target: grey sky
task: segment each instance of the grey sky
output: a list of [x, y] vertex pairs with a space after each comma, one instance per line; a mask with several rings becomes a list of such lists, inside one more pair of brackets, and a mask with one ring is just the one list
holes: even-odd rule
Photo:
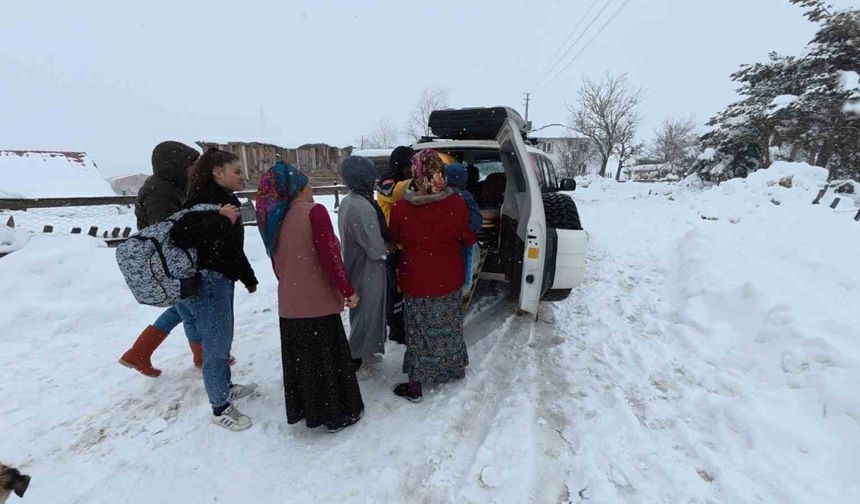
[[[267, 1], [221, 2], [151, 0], [133, 8], [87, 1], [6, 0], [0, 10], [0, 148], [87, 150], [106, 176], [148, 170], [151, 147], [160, 140], [177, 139], [189, 142], [206, 137], [259, 137], [261, 106], [269, 135], [292, 145], [315, 141], [348, 146], [383, 117], [402, 125], [425, 85], [450, 87], [452, 106], [511, 105], [522, 110], [523, 92], [535, 87], [548, 60], [593, 0], [393, 1], [355, 2]], [[536, 125], [567, 121], [566, 104], [574, 101], [581, 77], [624, 72], [646, 90], [642, 137], [647, 138], [663, 117], [692, 115], [702, 122], [735, 97], [728, 76], [740, 63], [763, 60], [771, 50], [792, 54], [801, 52], [815, 29], [788, 0], [633, 0], [559, 79], [534, 91], [530, 117]], [[623, 0], [613, 1], [570, 56], [576, 52]], [[834, 1], [841, 7], [852, 1]]]

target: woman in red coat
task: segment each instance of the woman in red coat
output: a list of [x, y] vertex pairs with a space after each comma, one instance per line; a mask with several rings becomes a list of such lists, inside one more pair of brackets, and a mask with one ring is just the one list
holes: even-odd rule
[[464, 199], [448, 187], [442, 160], [434, 150], [423, 150], [412, 158], [413, 183], [393, 208], [390, 221], [391, 239], [402, 247], [403, 253], [398, 271], [398, 279], [405, 301], [404, 309], [407, 350], [404, 359], [403, 370], [409, 377], [409, 382], [396, 385], [394, 394], [415, 402], [422, 399], [422, 384], [441, 383], [465, 377], [468, 356], [463, 336], [463, 316], [460, 291], [465, 277], [462, 247], [476, 243], [476, 238], [469, 228], [469, 213]]

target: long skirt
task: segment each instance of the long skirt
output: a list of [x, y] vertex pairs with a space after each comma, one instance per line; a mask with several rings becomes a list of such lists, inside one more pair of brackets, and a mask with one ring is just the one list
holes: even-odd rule
[[289, 424], [294, 424], [305, 418], [307, 427], [312, 428], [322, 425], [328, 425], [362, 414], [364, 407], [358, 383], [353, 368], [349, 347], [340, 316], [335, 314], [316, 318], [290, 319], [280, 318], [281, 347], [287, 419]]
[[403, 370], [411, 381], [417, 381], [423, 384], [441, 383], [463, 378], [469, 361], [463, 333], [462, 293], [460, 289], [448, 295], [429, 298], [420, 298], [404, 295], [405, 304], [404, 308], [407, 350], [404, 357]]

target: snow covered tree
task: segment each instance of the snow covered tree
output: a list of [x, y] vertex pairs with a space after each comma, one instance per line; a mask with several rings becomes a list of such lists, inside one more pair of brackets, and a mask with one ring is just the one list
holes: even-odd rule
[[812, 21], [820, 23], [820, 28], [808, 46], [808, 52], [802, 59], [795, 77], [800, 81], [803, 89], [796, 100], [787, 109], [796, 125], [803, 129], [799, 140], [809, 149], [814, 149], [809, 159], [815, 164], [829, 169], [831, 178], [860, 177], [860, 114], [855, 113], [850, 106], [860, 95], [860, 88], [853, 76], [860, 73], [860, 9], [835, 10], [831, 5], [819, 0], [789, 0], [806, 9], [805, 16]]
[[855, 77], [860, 71], [860, 9], [837, 10], [822, 0], [789, 0], [805, 9], [805, 17], [821, 25], [803, 57], [787, 57], [771, 53], [769, 62], [743, 66], [730, 77], [740, 84], [738, 91], [742, 99], [730, 105], [707, 124], [713, 129], [701, 137], [701, 146], [706, 152], [696, 163], [695, 168], [703, 177], [720, 179], [746, 175], [749, 171], [770, 165], [772, 148], [787, 151], [789, 160], [803, 159], [830, 170], [830, 177], [857, 177], [860, 173], [860, 114], [855, 109], [860, 99], [860, 88]]
[[638, 106], [641, 100], [641, 91], [632, 88], [625, 73], [616, 77], [607, 73], [601, 82], [596, 83], [584, 77], [579, 93], [579, 104], [575, 107], [569, 107], [570, 115], [570, 128], [593, 142], [601, 163], [600, 176], [605, 177], [608, 161], [618, 147], [625, 125], [636, 117]]

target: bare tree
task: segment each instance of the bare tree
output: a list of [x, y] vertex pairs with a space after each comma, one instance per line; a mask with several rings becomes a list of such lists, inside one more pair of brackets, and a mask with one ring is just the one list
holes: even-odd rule
[[561, 140], [558, 146], [559, 173], [565, 178], [572, 178], [579, 175], [583, 175], [587, 167], [596, 155], [590, 140], [581, 138], [576, 138], [571, 135]]
[[431, 132], [428, 126], [429, 117], [431, 112], [435, 110], [448, 108], [449, 89], [442, 87], [426, 87], [423, 90], [414, 110], [410, 115], [405, 128], [406, 132], [414, 141], [418, 141], [422, 136], [429, 136]]
[[618, 130], [618, 140], [614, 150], [614, 153], [618, 161], [616, 173], [615, 177], [616, 181], [620, 180], [620, 176], [622, 169], [628, 161], [641, 153], [644, 148], [644, 144], [635, 142], [636, 132], [639, 119], [637, 114], [633, 113], [622, 122]]
[[679, 119], [665, 119], [657, 129], [651, 150], [651, 156], [663, 163], [670, 163], [680, 168], [692, 163], [691, 149], [697, 145], [699, 136], [697, 130], [697, 125], [693, 117]]
[[364, 149], [387, 148], [392, 148], [398, 145], [400, 136], [400, 132], [389, 119], [381, 119], [375, 126], [371, 133], [362, 136], [359, 141], [360, 148]]
[[626, 75], [613, 76], [607, 73], [601, 82], [596, 83], [584, 77], [579, 93], [579, 104], [575, 107], [570, 107], [570, 128], [593, 141], [601, 162], [600, 176], [605, 176], [608, 162], [619, 143], [624, 125], [634, 116], [642, 96], [641, 90], [633, 89]]

